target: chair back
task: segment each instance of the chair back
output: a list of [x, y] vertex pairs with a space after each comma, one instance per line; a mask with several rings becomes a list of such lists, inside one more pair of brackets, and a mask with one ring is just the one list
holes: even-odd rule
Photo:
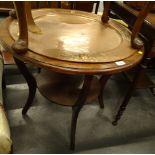
[[[150, 11], [153, 7], [155, 3], [155, 2], [151, 1], [146, 1], [144, 6], [142, 10], [141, 10], [133, 27], [131, 37], [131, 46], [136, 49], [141, 49], [143, 47], [143, 43], [138, 37], [138, 35], [140, 31], [140, 29], [144, 21], [144, 20]], [[108, 1], [105, 1], [103, 6], [104, 8], [102, 18], [101, 18], [103, 23], [107, 23], [109, 19], [108, 14], [109, 16], [110, 4], [112, 2]]]

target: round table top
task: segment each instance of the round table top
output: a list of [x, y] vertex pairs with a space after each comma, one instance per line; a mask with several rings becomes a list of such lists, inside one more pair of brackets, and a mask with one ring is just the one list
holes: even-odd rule
[[[97, 15], [90, 13], [80, 11], [59, 9], [40, 9], [33, 11], [33, 15], [35, 22], [41, 30], [41, 34], [38, 34], [29, 32], [29, 43], [28, 51], [23, 54], [18, 54], [14, 53], [15, 56], [24, 61], [27, 61], [36, 65], [50, 69], [58, 72], [74, 74], [95, 74], [106, 73], [108, 74], [115, 73], [126, 70], [134, 66], [142, 59], [143, 55], [143, 51], [139, 51], [130, 47], [130, 37], [131, 33], [126, 27], [115, 21], [111, 19], [109, 21], [107, 24], [101, 23], [101, 17]], [[14, 41], [18, 39], [18, 24], [16, 20], [9, 17], [2, 21], [0, 28], [0, 36], [1, 42], [5, 48], [11, 51], [11, 46]]]

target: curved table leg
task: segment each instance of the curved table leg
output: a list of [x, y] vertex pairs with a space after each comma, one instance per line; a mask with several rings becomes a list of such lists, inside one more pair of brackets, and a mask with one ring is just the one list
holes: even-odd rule
[[75, 139], [76, 127], [78, 115], [84, 104], [86, 100], [89, 93], [90, 88], [93, 77], [92, 75], [86, 75], [85, 77], [83, 86], [78, 98], [75, 104], [72, 108], [72, 117], [71, 128], [70, 147], [71, 150], [74, 150], [75, 146]]
[[102, 77], [100, 79], [100, 83], [101, 87], [100, 85], [100, 90], [98, 98], [100, 106], [100, 108], [104, 108], [104, 104], [103, 97], [104, 89], [107, 82], [111, 75], [102, 75]]
[[29, 89], [29, 95], [26, 103], [22, 111], [22, 114], [25, 115], [32, 104], [36, 91], [37, 84], [36, 81], [32, 75], [27, 68], [25, 64], [25, 63], [14, 57], [15, 62], [19, 69], [22, 74], [27, 82]]
[[144, 71], [142, 67], [141, 69], [140, 65], [133, 80], [133, 82], [132, 82], [130, 87], [121, 105], [118, 111], [114, 121], [112, 123], [113, 125], [117, 125], [118, 122], [123, 114], [125, 110], [132, 95], [134, 90], [135, 90], [136, 87], [139, 79], [141, 78], [141, 74], [143, 74], [143, 70]]

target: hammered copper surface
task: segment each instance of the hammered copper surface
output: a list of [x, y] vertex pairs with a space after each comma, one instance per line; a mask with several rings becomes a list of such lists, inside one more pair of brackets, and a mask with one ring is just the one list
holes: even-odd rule
[[[40, 28], [43, 33], [39, 34], [29, 32], [29, 49], [34, 52], [47, 57], [67, 61], [95, 63], [100, 62], [107, 62], [118, 61], [126, 58], [132, 55], [137, 50], [130, 48], [130, 32], [123, 26], [115, 21], [110, 20], [108, 24], [103, 24], [101, 21], [99, 16], [90, 14], [91, 13], [86, 13], [79, 11], [64, 10], [54, 9], [47, 9], [47, 10], [32, 12], [36, 23]], [[10, 33], [13, 38], [17, 41], [18, 35], [18, 25], [15, 19], [11, 24], [9, 28]]]

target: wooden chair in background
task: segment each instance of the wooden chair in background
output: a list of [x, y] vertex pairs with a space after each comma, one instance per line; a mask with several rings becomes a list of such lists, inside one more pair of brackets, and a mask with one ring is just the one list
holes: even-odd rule
[[[155, 3], [154, 5], [152, 1], [152, 7], [150, 7], [148, 15], [147, 16], [145, 20], [142, 24], [142, 26], [138, 35], [140, 36], [144, 43], [145, 51], [145, 53], [143, 59], [139, 65], [135, 68], [134, 67], [135, 72], [131, 78], [127, 72], [126, 74], [129, 78], [131, 82], [131, 85], [119, 109], [114, 121], [113, 120], [113, 125], [117, 125], [118, 121], [121, 117], [126, 108], [129, 101], [133, 93], [136, 88], [150, 88], [153, 94], [155, 95], [154, 89], [155, 85], [145, 73], [146, 70], [149, 64], [154, 57], [155, 59], [155, 47], [154, 49], [155, 41], [155, 14], [151, 12], [150, 11], [154, 11], [155, 9], [154, 10]], [[110, 11], [112, 11], [117, 17], [125, 22], [133, 32], [134, 28], [134, 24], [138, 17], [139, 12], [142, 12], [144, 7], [147, 2], [142, 2], [138, 1], [140, 2], [124, 2], [126, 3], [120, 2], [112, 2], [111, 4]], [[132, 9], [135, 8], [137, 9]]]

